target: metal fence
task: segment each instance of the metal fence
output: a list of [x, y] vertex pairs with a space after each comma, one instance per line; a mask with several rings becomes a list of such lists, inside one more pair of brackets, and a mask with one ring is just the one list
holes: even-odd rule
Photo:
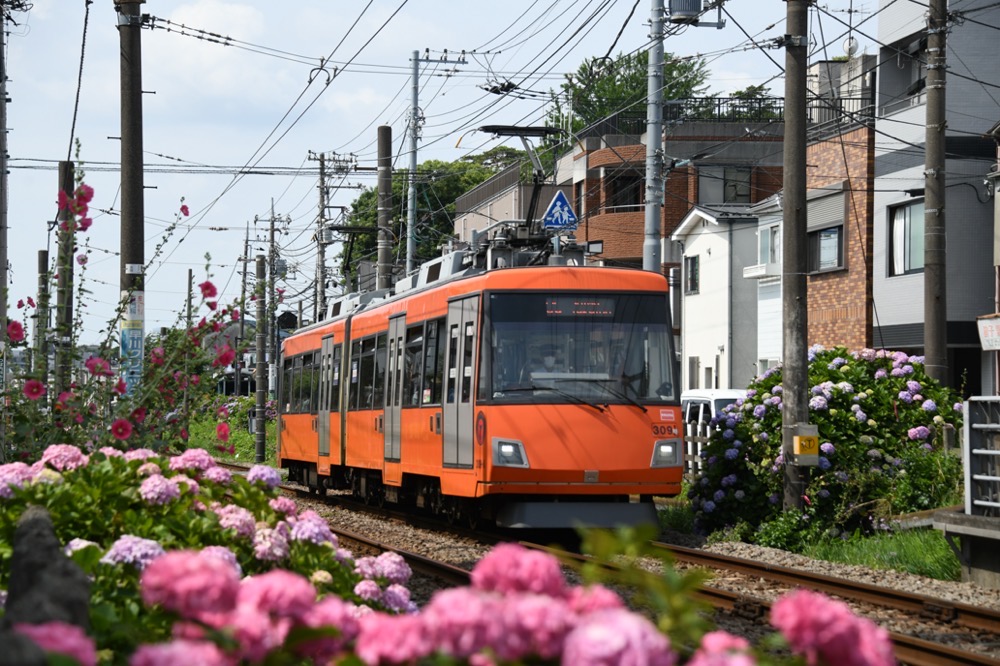
[[963, 429], [963, 461], [965, 473], [965, 514], [970, 515], [1000, 517], [1000, 397], [992, 396], [987, 397], [975, 396], [965, 402], [965, 417]]

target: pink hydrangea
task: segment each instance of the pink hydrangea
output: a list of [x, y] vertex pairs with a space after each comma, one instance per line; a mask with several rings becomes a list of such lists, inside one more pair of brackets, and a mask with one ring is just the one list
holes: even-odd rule
[[471, 585], [478, 589], [503, 593], [516, 592], [531, 592], [558, 598], [563, 597], [567, 591], [566, 584], [558, 560], [549, 554], [512, 543], [504, 543], [495, 547], [476, 565], [471, 574]]
[[171, 470], [192, 470], [203, 471], [215, 466], [216, 462], [207, 450], [199, 448], [192, 448], [186, 450], [180, 454], [169, 459], [169, 466]]
[[180, 495], [180, 490], [178, 484], [173, 479], [169, 479], [160, 474], [154, 474], [144, 479], [139, 488], [139, 494], [148, 505], [158, 506], [166, 504], [173, 500], [178, 499]]
[[412, 663], [433, 653], [436, 646], [420, 615], [388, 615], [380, 613], [369, 613], [362, 616], [359, 621], [360, 629], [355, 645], [355, 653], [367, 664], [389, 663]]
[[382, 591], [377, 582], [369, 579], [365, 579], [358, 582], [353, 589], [353, 593], [358, 597], [364, 601], [371, 602], [376, 602], [380, 600], [382, 595]]
[[398, 584], [391, 584], [382, 592], [382, 602], [389, 611], [400, 612], [417, 612], [417, 607], [411, 601], [411, 594], [409, 589], [402, 585]]
[[283, 644], [291, 626], [291, 620], [284, 618], [273, 618], [251, 606], [239, 606], [228, 616], [227, 633], [231, 634], [238, 646], [236, 652], [238, 657], [252, 663], [261, 663], [268, 653]]
[[108, 458], [124, 458], [124, 453], [118, 449], [110, 446], [105, 446], [98, 449], [98, 452], [104, 454]]
[[772, 605], [771, 622], [784, 636], [794, 651], [805, 656], [808, 664], [813, 666], [822, 660], [826, 663], [848, 666], [885, 666], [896, 664], [888, 632], [869, 620], [854, 615], [846, 604], [832, 599], [822, 594], [806, 590], [797, 590], [782, 597]]
[[731, 635], [724, 631], [714, 631], [704, 635], [698, 649], [687, 663], [687, 666], [755, 666], [757, 660], [750, 654], [751, 644], [744, 638]]
[[233, 662], [218, 646], [211, 642], [181, 639], [177, 639], [167, 643], [152, 645], [142, 645], [134, 652], [129, 661], [129, 666], [175, 666], [183, 664], [197, 664], [201, 666], [229, 666]]
[[338, 597], [330, 595], [311, 607], [299, 620], [303, 625], [312, 628], [330, 627], [337, 630], [337, 635], [310, 640], [298, 645], [295, 650], [300, 655], [311, 658], [316, 663], [327, 663], [342, 653], [348, 644], [356, 638], [359, 632], [359, 624], [353, 613], [354, 605], [349, 603]]
[[276, 512], [281, 514], [285, 514], [289, 516], [295, 516], [297, 511], [297, 504], [291, 498], [284, 496], [279, 496], [268, 501], [269, 506]]
[[142, 464], [137, 468], [136, 473], [141, 477], [143, 477], [162, 474], [162, 470], [159, 464], [155, 462], [150, 461]]
[[501, 621], [503, 628], [501, 635], [501, 643], [493, 647], [500, 658], [506, 660], [514, 660], [536, 655], [544, 659], [553, 659], [559, 656], [567, 634], [574, 628], [577, 619], [564, 601], [542, 595], [522, 593], [507, 597], [501, 609]]
[[141, 460], [146, 460], [158, 457], [158, 454], [154, 451], [144, 448], [130, 450], [125, 452], [124, 457], [126, 461]]
[[238, 605], [243, 606], [248, 605], [270, 615], [297, 618], [305, 614], [313, 605], [316, 599], [316, 591], [306, 578], [296, 573], [281, 568], [247, 578], [240, 587], [237, 600]]
[[436, 592], [421, 614], [429, 640], [442, 652], [458, 658], [466, 658], [483, 650], [500, 644], [504, 629], [498, 619], [501, 615], [502, 599], [497, 595], [470, 588], [454, 588]]
[[571, 610], [578, 615], [585, 615], [599, 610], [619, 608], [625, 608], [624, 603], [619, 595], [613, 591], [599, 584], [594, 584], [585, 587], [581, 586], [570, 589], [567, 600]]
[[256, 524], [253, 514], [248, 510], [237, 505], [215, 506], [214, 510], [219, 519], [220, 525], [223, 529], [234, 529], [239, 537], [250, 537], [254, 535]]
[[247, 481], [252, 484], [258, 482], [262, 483], [269, 488], [273, 488], [279, 485], [281, 480], [279, 471], [272, 467], [264, 465], [255, 465], [251, 467], [246, 476]]
[[204, 471], [202, 475], [202, 479], [208, 481], [222, 485], [228, 485], [231, 481], [232, 476], [230, 472], [224, 468], [219, 466], [215, 466]]
[[14, 630], [30, 639], [47, 652], [68, 656], [74, 659], [82, 666], [95, 666], [97, 662], [97, 655], [94, 643], [80, 627], [62, 622], [54, 621], [41, 624], [14, 624]]
[[224, 546], [213, 545], [204, 547], [200, 552], [201, 557], [214, 557], [226, 563], [232, 568], [238, 577], [242, 577], [242, 568], [238, 561], [234, 552], [230, 549]]
[[42, 455], [41, 462], [50, 466], [59, 471], [63, 471], [72, 470], [81, 467], [86, 466], [90, 459], [76, 446], [65, 444], [55, 444], [48, 447]]
[[623, 609], [611, 609], [597, 612], [582, 618], [577, 626], [568, 634], [563, 648], [562, 663], [578, 666], [617, 666], [623, 664], [644, 664], [648, 666], [673, 666], [677, 661], [677, 656], [671, 649], [669, 639], [644, 617]]
[[289, 545], [287, 537], [277, 528], [265, 528], [257, 529], [253, 536], [254, 554], [257, 559], [265, 561], [279, 561], [288, 557], [289, 553]]
[[149, 606], [159, 605], [166, 609], [177, 613], [184, 618], [197, 619], [205, 614], [229, 612], [234, 606], [240, 589], [239, 578], [231, 565], [220, 558], [212, 556], [204, 556], [195, 551], [181, 550], [167, 553], [150, 563], [143, 573], [140, 581], [142, 600]]
[[21, 462], [8, 463], [0, 466], [0, 497], [9, 499], [13, 497], [13, 488], [19, 488], [32, 479], [34, 475], [32, 468], [25, 463]]

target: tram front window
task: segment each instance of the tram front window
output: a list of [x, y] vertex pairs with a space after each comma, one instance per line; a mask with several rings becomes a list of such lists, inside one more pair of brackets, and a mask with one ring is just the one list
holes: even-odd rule
[[548, 294], [519, 292], [490, 294], [490, 339], [491, 397], [496, 402], [525, 403], [595, 402], [600, 404], [629, 403], [661, 403], [674, 401], [673, 343], [665, 295], [614, 293], [583, 294], [577, 293]]

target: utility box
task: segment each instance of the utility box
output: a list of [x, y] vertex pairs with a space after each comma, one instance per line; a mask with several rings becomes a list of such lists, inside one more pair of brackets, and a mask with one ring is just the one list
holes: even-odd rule
[[819, 447], [818, 426], [813, 424], [798, 423], [795, 427], [795, 431], [793, 437], [793, 458], [792, 463], [799, 466], [817, 466], [819, 457]]

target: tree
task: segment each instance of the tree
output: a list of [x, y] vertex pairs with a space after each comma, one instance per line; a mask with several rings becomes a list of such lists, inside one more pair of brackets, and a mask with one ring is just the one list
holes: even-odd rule
[[[523, 151], [504, 146], [499, 146], [483, 153], [467, 156], [452, 162], [429, 160], [419, 165], [416, 177], [417, 210], [415, 234], [416, 240], [415, 262], [420, 263], [439, 256], [439, 245], [453, 236], [454, 226], [455, 199], [506, 168], [527, 160]], [[377, 188], [367, 188], [353, 201], [347, 217], [347, 225], [372, 229], [365, 232], [351, 233], [341, 254], [341, 261], [349, 278], [356, 276], [358, 263], [364, 260], [374, 261], [377, 252], [378, 198]], [[405, 209], [409, 180], [409, 170], [394, 171], [392, 186], [392, 255], [397, 266], [406, 262], [406, 213]]]
[[[553, 104], [546, 121], [548, 126], [562, 127], [567, 117], [571, 118], [572, 131], [576, 133], [602, 120], [620, 113], [637, 118], [645, 118], [645, 104], [648, 86], [648, 51], [626, 54], [620, 53], [615, 59], [599, 58], [587, 58], [572, 75], [568, 73], [558, 92], [552, 91]], [[681, 59], [665, 53], [663, 98], [667, 100], [693, 97], [707, 94], [705, 83], [708, 76], [707, 63], [701, 58]]]

